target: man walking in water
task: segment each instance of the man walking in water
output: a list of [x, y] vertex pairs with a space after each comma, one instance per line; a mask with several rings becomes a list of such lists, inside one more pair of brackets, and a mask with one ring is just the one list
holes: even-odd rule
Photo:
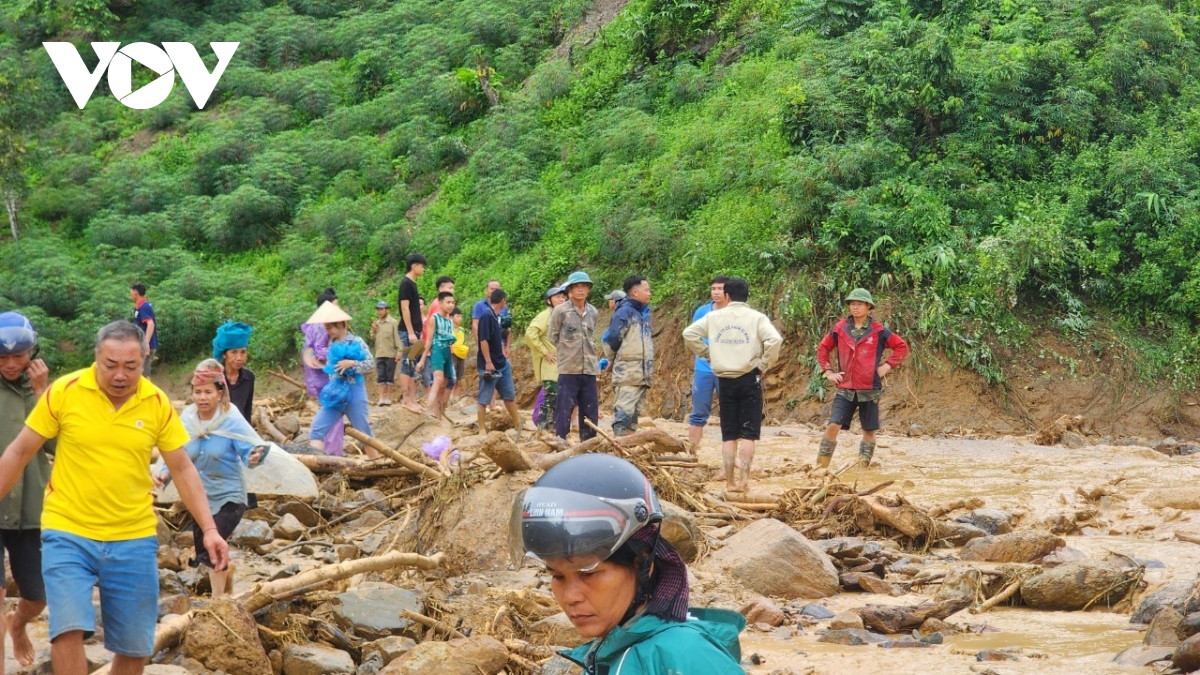
[[[876, 445], [876, 433], [880, 426], [878, 402], [883, 393], [882, 378], [901, 364], [908, 351], [906, 342], [873, 318], [869, 312], [875, 308], [872, 296], [866, 289], [857, 288], [846, 297], [850, 315], [838, 322], [818, 345], [817, 360], [827, 380], [836, 385], [837, 393], [833, 400], [831, 417], [819, 446], [817, 467], [829, 467], [839, 431], [849, 429], [856, 409], [864, 433], [859, 448], [859, 459], [864, 468], [870, 465]], [[831, 368], [830, 355], [836, 347], [840, 371]], [[881, 364], [885, 348], [892, 350], [891, 356]]]

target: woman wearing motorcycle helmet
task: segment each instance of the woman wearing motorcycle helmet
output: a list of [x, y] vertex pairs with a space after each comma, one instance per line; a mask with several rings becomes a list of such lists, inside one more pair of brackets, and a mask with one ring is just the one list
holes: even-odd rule
[[510, 527], [510, 542], [516, 565], [528, 556], [544, 564], [550, 575], [553, 595], [579, 634], [592, 641], [562, 655], [583, 666], [588, 675], [643, 675], [675, 673], [690, 675], [741, 675], [738, 635], [746, 623], [741, 615], [729, 610], [687, 608], [689, 594], [686, 565], [677, 552], [659, 533], [663, 513], [651, 484], [633, 464], [607, 454], [588, 454], [567, 459], [547, 471], [533, 486], [516, 497]]

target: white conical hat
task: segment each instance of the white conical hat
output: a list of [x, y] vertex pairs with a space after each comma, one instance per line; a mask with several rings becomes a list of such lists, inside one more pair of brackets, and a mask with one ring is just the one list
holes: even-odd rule
[[325, 324], [351, 321], [352, 317], [332, 301], [325, 301], [305, 323], [312, 324]]

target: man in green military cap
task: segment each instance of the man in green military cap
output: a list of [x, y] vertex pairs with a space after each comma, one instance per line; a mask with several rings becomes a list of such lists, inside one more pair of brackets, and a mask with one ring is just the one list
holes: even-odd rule
[[597, 433], [585, 423], [597, 424], [599, 402], [597, 380], [600, 371], [595, 336], [597, 309], [586, 301], [594, 284], [584, 271], [576, 271], [569, 276], [563, 287], [569, 299], [552, 310], [547, 335], [548, 341], [555, 346], [558, 376], [558, 396], [555, 425], [556, 436], [565, 439], [570, 431], [572, 414], [577, 408], [580, 440], [587, 440]]
[[[830, 419], [820, 444], [817, 467], [829, 467], [839, 431], [849, 429], [854, 413], [857, 409], [863, 433], [859, 451], [862, 466], [870, 466], [876, 444], [876, 433], [880, 426], [878, 401], [883, 392], [882, 378], [901, 364], [908, 351], [906, 342], [870, 315], [875, 306], [870, 291], [858, 287], [846, 297], [850, 316], [838, 322], [819, 344], [816, 358], [827, 380], [836, 386], [837, 394], [834, 398]], [[831, 367], [830, 356], [837, 349], [837, 370]], [[891, 350], [890, 357], [883, 363], [884, 350]]]

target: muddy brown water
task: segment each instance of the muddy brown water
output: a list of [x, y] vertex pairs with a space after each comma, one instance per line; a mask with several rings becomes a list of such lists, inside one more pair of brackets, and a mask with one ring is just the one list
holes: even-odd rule
[[[986, 506], [1008, 510], [1019, 516], [1018, 528], [1029, 528], [1053, 516], [1091, 509], [1097, 514], [1087, 535], [1066, 535], [1068, 545], [1098, 559], [1115, 552], [1150, 564], [1145, 573], [1146, 587], [1139, 596], [1170, 581], [1194, 578], [1200, 566], [1200, 546], [1174, 539], [1175, 531], [1200, 533], [1199, 511], [1148, 508], [1141, 501], [1148, 490], [1200, 484], [1200, 458], [1171, 458], [1139, 446], [1097, 446], [1074, 449], [1036, 446], [1023, 436], [986, 440], [893, 437], [881, 433], [875, 467], [849, 470], [842, 477], [863, 489], [891, 479], [897, 482], [884, 492], [900, 492], [917, 505], [927, 508], [969, 497], [981, 498]], [[874, 646], [843, 646], [820, 643], [816, 631], [824, 627], [824, 622], [785, 639], [750, 628], [742, 636], [743, 655], [758, 654], [760, 665], [746, 665], [748, 674], [764, 675], [784, 666], [818, 674], [919, 673], [946, 675], [992, 670], [1000, 675], [1027, 673], [1071, 674], [1148, 673], [1149, 669], [1117, 666], [1110, 661], [1121, 650], [1141, 643], [1144, 633], [1129, 624], [1129, 611], [1049, 612], [1004, 606], [976, 616], [964, 611], [947, 619], [953, 624], [987, 630], [948, 637], [945, 644], [923, 649], [885, 649]], [[804, 481], [803, 465], [815, 458], [819, 430], [808, 426], [766, 427], [754, 463], [751, 492], [775, 495]], [[728, 580], [701, 576], [692, 603], [737, 608], [753, 597]], [[250, 553], [237, 550], [242, 566], [237, 591], [248, 587], [284, 564], [312, 565], [312, 561], [290, 555], [281, 563], [270, 563]], [[895, 597], [845, 593], [819, 602], [838, 612], [868, 604], [916, 604], [928, 596], [911, 594]], [[1022, 659], [1014, 662], [977, 663], [975, 655], [980, 649], [1022, 648]], [[842, 434], [833, 465], [837, 467], [857, 456], [858, 434]], [[719, 465], [719, 432], [708, 428], [700, 460]], [[49, 657], [44, 614], [30, 629], [40, 660]], [[1112, 495], [1090, 502], [1076, 492], [1114, 483]], [[656, 425], [680, 436], [687, 432], [683, 424], [659, 420]], [[953, 566], [954, 549], [935, 549], [931, 553], [945, 556], [945, 566]], [[19, 671], [8, 644], [5, 672]], [[720, 495], [724, 482], [712, 482], [708, 490]]]

